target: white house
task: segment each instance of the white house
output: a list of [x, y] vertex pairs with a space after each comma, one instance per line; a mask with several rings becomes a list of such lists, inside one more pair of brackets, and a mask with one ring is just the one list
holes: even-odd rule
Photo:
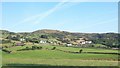
[[91, 41], [86, 41], [87, 44], [91, 44], [93, 42]]
[[42, 40], [41, 39], [39, 43], [46, 43], [46, 41]]
[[80, 42], [80, 44], [91, 44], [93, 42], [91, 41], [84, 41]]
[[67, 46], [72, 46], [72, 44], [67, 44]]
[[86, 44], [86, 41], [82, 41], [84, 42], [81, 42], [81, 44]]
[[20, 41], [25, 41], [25, 39], [23, 38], [21, 38]]

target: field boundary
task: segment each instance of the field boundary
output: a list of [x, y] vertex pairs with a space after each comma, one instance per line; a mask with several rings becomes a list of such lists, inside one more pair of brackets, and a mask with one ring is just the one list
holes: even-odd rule
[[[116, 55], [120, 55], [120, 53], [112, 53], [100, 52], [82, 52], [81, 53], [84, 53], [97, 54], [111, 54]], [[56, 49], [56, 50], [68, 53], [81, 54], [79, 53], [81, 52], [75, 52], [71, 51], [65, 51], [60, 49]]]

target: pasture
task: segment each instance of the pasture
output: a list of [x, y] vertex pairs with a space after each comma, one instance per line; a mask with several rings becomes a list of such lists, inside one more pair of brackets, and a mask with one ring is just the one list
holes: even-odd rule
[[[27, 48], [25, 47], [31, 48], [33, 46], [33, 44], [27, 44], [24, 46], [17, 46], [5, 48], [7, 50], [13, 51], [10, 53], [2, 52], [2, 55], [3, 59], [2, 57], [3, 66], [10, 65], [31, 65], [29, 66], [33, 65], [37, 65], [52, 66], [117, 66], [118, 64], [118, 55], [108, 54], [95, 54], [83, 53], [86, 52], [99, 52], [114, 53], [118, 53], [118, 50], [104, 49], [96, 48], [76, 48], [72, 47], [58, 46], [46, 44], [34, 44], [34, 47], [35, 46], [40, 46], [43, 48], [41, 49], [35, 50], [31, 50], [17, 51], [18, 50]], [[68, 51], [79, 52], [80, 49], [84, 50], [83, 51], [82, 53], [72, 53], [62, 52], [64, 51]], [[56, 49], [54, 50], [51, 49], [54, 47], [56, 47]], [[57, 49], [64, 50], [62, 51], [58, 51]], [[5, 44], [4, 45], [5, 47]]]

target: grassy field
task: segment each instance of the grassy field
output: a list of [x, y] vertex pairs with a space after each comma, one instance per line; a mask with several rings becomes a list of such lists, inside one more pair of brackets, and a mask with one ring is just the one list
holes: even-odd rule
[[68, 53], [60, 51], [54, 50], [50, 50], [54, 47], [56, 47], [56, 49], [60, 49], [66, 51], [80, 51], [78, 50], [83, 49], [83, 52], [103, 52], [114, 53], [118, 53], [118, 51], [116, 50], [107, 49], [93, 48], [78, 48], [68, 47], [58, 46], [54, 46], [47, 44], [46, 45], [40, 44], [42, 45], [38, 44], [34, 44], [37, 46], [41, 46], [44, 47], [40, 50], [31, 50], [21, 51], [17, 51], [17, 50], [26, 48], [27, 47], [32, 47], [32, 44], [31, 44], [24, 46], [17, 46], [9, 48], [5, 48], [8, 50], [13, 51], [13, 52], [9, 54], [5, 52], [2, 52], [3, 56], [2, 54], [3, 59], [2, 61], [4, 66], [7, 65], [37, 65], [54, 66], [117, 66], [118, 64], [118, 60], [117, 62], [118, 56], [119, 55], [105, 54], [95, 54], [79, 53], [81, 54]]
[[[2, 51], [0, 49], [0, 60], [2, 60]], [[0, 61], [0, 68], [2, 65], [2, 61]]]

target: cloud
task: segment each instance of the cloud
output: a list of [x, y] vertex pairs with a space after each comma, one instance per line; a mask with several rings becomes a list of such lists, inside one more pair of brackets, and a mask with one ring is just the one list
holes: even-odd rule
[[41, 21], [56, 11], [60, 9], [70, 7], [79, 3], [79, 2], [72, 3], [68, 1], [70, 0], [64, 0], [62, 1], [56, 5], [54, 5], [56, 6], [47, 11], [43, 13], [35, 15], [25, 19], [22, 21], [20, 21], [20, 25], [22, 23], [29, 23], [27, 22], [31, 23], [30, 22], [33, 24], [37, 24], [41, 23]]
[[54, 5], [56, 6], [47, 11], [46, 12], [35, 15], [24, 19], [24, 20], [21, 21], [16, 24], [15, 24], [11, 27], [16, 27], [16, 26], [24, 23], [28, 23], [37, 24], [41, 23], [41, 21], [50, 15], [57, 10], [63, 7], [63, 5], [64, 5], [70, 0], [64, 0], [62, 1], [56, 5]]
[[61, 8], [59, 7], [62, 7], [63, 4], [64, 6], [65, 2], [66, 4], [68, 0], [63, 0], [63, 1], [59, 3], [54, 7], [41, 15], [38, 20], [35, 21], [34, 24], [38, 24], [39, 23], [44, 19], [50, 15], [57, 10]]
[[13, 25], [12, 27], [11, 25], [11, 28], [15, 27], [21, 24], [28, 23], [32, 23], [34, 25], [38, 25], [36, 24], [42, 23], [43, 20], [47, 17], [53, 13], [58, 10], [67, 8], [75, 5], [79, 3], [80, 2], [73, 2], [75, 3], [69, 2], [71, 0], [63, 0], [61, 1], [56, 5], [54, 7], [43, 13], [38, 14], [24, 19], [23, 20], [18, 22], [18, 23]]
[[41, 23], [41, 21], [50, 15], [54, 12], [60, 9], [67, 8], [75, 5], [79, 3], [80, 2], [73, 2], [75, 3], [69, 2], [68, 1], [70, 0], [63, 0], [63, 1], [57, 4], [56, 6], [44, 13], [40, 16], [39, 15], [39, 19], [38, 19], [32, 23], [37, 24]]

